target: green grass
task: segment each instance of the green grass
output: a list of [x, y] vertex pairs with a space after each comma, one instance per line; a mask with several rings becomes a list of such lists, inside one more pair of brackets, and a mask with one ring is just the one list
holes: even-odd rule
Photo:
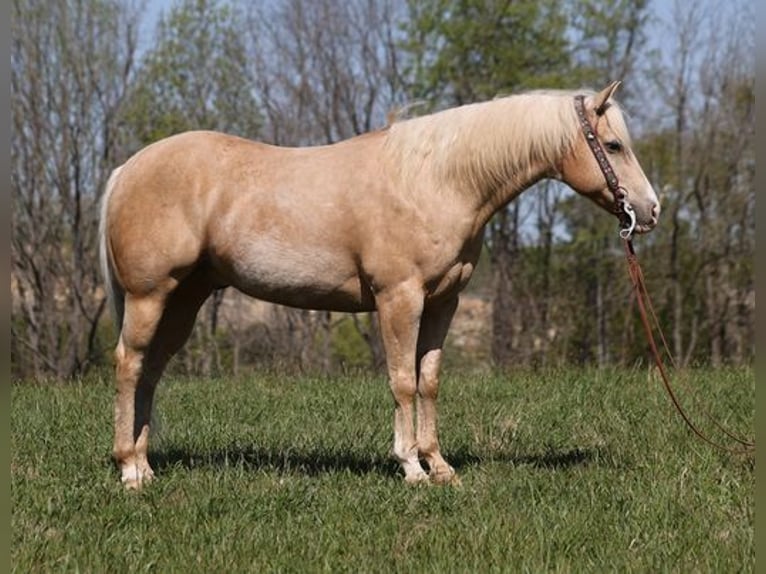
[[[71, 385], [14, 384], [11, 407], [12, 566], [15, 571], [154, 572], [627, 572], [754, 572], [754, 458], [727, 455], [702, 444], [684, 428], [656, 379], [649, 380], [645, 372], [562, 370], [511, 375], [446, 374], [440, 401], [442, 450], [462, 476], [462, 487], [407, 486], [389, 455], [393, 406], [383, 378], [287, 378], [258, 374], [233, 380], [169, 379], [158, 389], [151, 457], [158, 479], [140, 493], [124, 492], [110, 459], [112, 384], [96, 378]], [[751, 437], [754, 417], [754, 379], [752, 369], [693, 372], [693, 381], [717, 417]]]

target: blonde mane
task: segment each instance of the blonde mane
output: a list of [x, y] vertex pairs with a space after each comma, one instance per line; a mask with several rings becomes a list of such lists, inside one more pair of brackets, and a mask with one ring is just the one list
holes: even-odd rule
[[[405, 184], [428, 172], [438, 182], [453, 182], [478, 192], [511, 182], [527, 175], [530, 169], [540, 165], [553, 166], [571, 149], [580, 130], [574, 107], [573, 99], [576, 94], [594, 95], [590, 90], [567, 91], [555, 90], [527, 92], [449, 109], [421, 117], [394, 122], [388, 130], [386, 148], [393, 158]], [[627, 144], [627, 130], [621, 115], [612, 111], [618, 106], [611, 106], [607, 117], [616, 132], [624, 136]]]

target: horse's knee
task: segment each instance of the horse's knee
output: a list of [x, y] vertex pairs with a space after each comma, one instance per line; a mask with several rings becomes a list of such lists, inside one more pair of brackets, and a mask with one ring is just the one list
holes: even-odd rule
[[413, 376], [401, 375], [392, 377], [390, 381], [390, 388], [396, 402], [400, 404], [404, 402], [408, 402], [413, 399], [417, 391], [417, 384]]
[[436, 399], [438, 396], [439, 382], [438, 375], [434, 374], [433, 376], [422, 376], [418, 385], [418, 393], [420, 397], [431, 399]]

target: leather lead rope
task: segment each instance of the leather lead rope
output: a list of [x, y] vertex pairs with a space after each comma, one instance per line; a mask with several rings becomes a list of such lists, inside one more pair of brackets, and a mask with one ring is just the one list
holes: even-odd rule
[[615, 202], [614, 211], [621, 223], [620, 235], [625, 247], [629, 273], [635, 293], [644, 330], [664, 386], [673, 404], [686, 424], [700, 439], [718, 449], [737, 454], [751, 454], [755, 448], [754, 440], [747, 440], [735, 435], [726, 429], [706, 410], [702, 410], [718, 429], [731, 439], [739, 444], [742, 448], [732, 448], [723, 445], [706, 436], [690, 418], [680, 403], [670, 383], [668, 374], [653, 334], [653, 328], [648, 316], [650, 312], [655, 327], [661, 339], [665, 353], [673, 365], [675, 365], [666, 340], [661, 329], [644, 281], [643, 273], [632, 245], [631, 236], [636, 222], [635, 213], [627, 198], [627, 190], [622, 187], [597, 136], [596, 131], [587, 117], [583, 95], [576, 95], [575, 100], [575, 109], [584, 137], [604, 176], [608, 188], [613, 195]]
[[742, 448], [733, 448], [725, 446], [713, 440], [703, 433], [690, 418], [680, 403], [670, 383], [668, 374], [653, 334], [653, 329], [649, 319], [649, 312], [660, 336], [665, 353], [673, 364], [673, 359], [661, 329], [644, 281], [643, 273], [630, 239], [625, 239], [624, 243], [629, 273], [636, 297], [644, 330], [664, 386], [674, 406], [686, 424], [700, 439], [718, 449], [735, 454], [751, 454], [755, 448], [755, 441], [742, 438], [725, 429], [708, 411], [704, 412], [712, 421], [716, 427], [731, 439], [740, 444]]

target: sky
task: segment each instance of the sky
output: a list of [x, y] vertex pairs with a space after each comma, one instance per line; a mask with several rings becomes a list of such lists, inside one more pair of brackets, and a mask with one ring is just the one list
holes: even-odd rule
[[[755, 14], [754, 10], [746, 10], [755, 0], [649, 0], [650, 24], [647, 28], [648, 40], [648, 47], [655, 50], [666, 64], [670, 64], [676, 57], [676, 45], [678, 40], [675, 34], [670, 30], [677, 4], [684, 14], [692, 4], [712, 18], [724, 19], [726, 15], [737, 14]], [[146, 6], [142, 32], [139, 47], [139, 53], [151, 44], [156, 25], [159, 20], [161, 14], [166, 13], [180, 0], [143, 0]], [[255, 2], [272, 2], [275, 0], [251, 0]], [[611, 81], [608, 77], [604, 82]]]
[[[161, 14], [168, 11], [172, 7], [176, 0], [146, 0], [145, 26], [142, 34], [143, 42], [150, 43], [155, 26], [158, 21]], [[680, 0], [650, 0], [650, 10], [661, 20], [668, 21], [672, 15], [674, 3]], [[664, 36], [660, 26], [652, 28], [653, 36], [650, 40], [653, 44], [662, 45]]]

